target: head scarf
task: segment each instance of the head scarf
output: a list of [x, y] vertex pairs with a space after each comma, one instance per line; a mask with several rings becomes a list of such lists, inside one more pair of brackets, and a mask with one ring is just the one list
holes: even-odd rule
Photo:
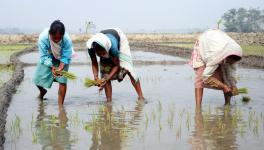
[[98, 33], [96, 34], [89, 39], [86, 44], [88, 49], [91, 49], [92, 47], [93, 42], [95, 42], [105, 49], [107, 53], [108, 53], [111, 47], [111, 43], [110, 39], [104, 34], [102, 33]]
[[60, 42], [56, 43], [50, 39], [52, 38], [50, 36], [49, 38], [51, 49], [53, 55], [56, 59], [60, 59], [61, 55], [61, 46], [60, 46], [62, 39]]

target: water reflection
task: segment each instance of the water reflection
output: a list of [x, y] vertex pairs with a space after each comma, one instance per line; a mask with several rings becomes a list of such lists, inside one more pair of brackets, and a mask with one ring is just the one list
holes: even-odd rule
[[45, 112], [46, 108], [46, 103], [42, 102], [44, 101], [39, 101], [38, 113], [35, 124], [35, 132], [32, 133], [32, 142], [34, 143], [38, 143], [42, 145], [42, 149], [49, 149], [62, 150], [60, 149], [66, 150], [70, 150], [71, 148], [71, 143], [73, 142], [70, 137], [71, 137], [70, 131], [67, 128], [68, 119], [67, 116], [66, 111], [64, 107], [59, 108], [59, 111], [58, 116], [53, 115], [49, 115]]
[[142, 115], [143, 104], [137, 104], [134, 109], [134, 111], [125, 111], [123, 107], [121, 110], [113, 111], [113, 106], [110, 104], [106, 104], [101, 107], [96, 115], [93, 115], [93, 118], [91, 122], [87, 122], [85, 127], [87, 131], [92, 133], [92, 144], [90, 148], [90, 150], [101, 149], [101, 150], [108, 149], [120, 150], [124, 145], [125, 147], [125, 143], [124, 141], [128, 140], [129, 136], [138, 126]]
[[197, 107], [195, 111], [194, 121], [195, 121], [194, 131], [191, 139], [192, 149], [202, 149], [200, 150], [207, 149], [224, 149], [233, 150], [238, 149], [238, 145], [236, 143], [236, 136], [237, 132], [236, 127], [237, 127], [239, 122], [241, 122], [241, 117], [236, 113], [231, 112], [231, 108], [228, 106], [225, 107], [217, 108], [218, 113], [214, 114], [210, 110], [206, 111], [203, 111], [202, 108]]

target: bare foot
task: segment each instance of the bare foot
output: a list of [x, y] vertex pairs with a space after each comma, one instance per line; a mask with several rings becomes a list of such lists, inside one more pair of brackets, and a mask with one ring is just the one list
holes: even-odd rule
[[146, 99], [143, 97], [138, 97], [138, 101], [144, 101]]
[[40, 89], [40, 93], [38, 97], [39, 99], [44, 100], [44, 96], [47, 92], [47, 90], [46, 89], [42, 89], [41, 91]]

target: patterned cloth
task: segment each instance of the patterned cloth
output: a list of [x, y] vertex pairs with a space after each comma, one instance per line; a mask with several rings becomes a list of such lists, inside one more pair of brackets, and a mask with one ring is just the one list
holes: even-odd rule
[[[100, 70], [101, 78], [103, 78], [109, 75], [111, 71], [114, 66], [114, 65], [110, 63], [105, 63], [107, 64], [102, 63], [102, 61], [100, 61]], [[118, 80], [119, 82], [123, 81], [124, 77], [126, 76], [127, 72], [125, 69], [120, 67], [119, 71], [115, 74], [114, 75], [112, 78], [112, 80]]]

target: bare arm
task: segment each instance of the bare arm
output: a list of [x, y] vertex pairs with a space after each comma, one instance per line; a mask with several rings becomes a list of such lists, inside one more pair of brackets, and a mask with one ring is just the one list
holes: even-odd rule
[[210, 86], [210, 87], [224, 89], [222, 90], [226, 93], [231, 92], [230, 86], [229, 88], [227, 85], [216, 78], [212, 76], [210, 77], [204, 81], [204, 83]]
[[99, 69], [98, 64], [96, 57], [95, 58], [91, 58], [92, 64], [92, 69], [95, 81], [96, 80], [98, 79], [98, 69], [99, 71], [98, 67]]
[[113, 76], [117, 73], [120, 67], [120, 61], [118, 57], [113, 57], [112, 60], [115, 66], [112, 68], [110, 73], [106, 80], [111, 80]]

